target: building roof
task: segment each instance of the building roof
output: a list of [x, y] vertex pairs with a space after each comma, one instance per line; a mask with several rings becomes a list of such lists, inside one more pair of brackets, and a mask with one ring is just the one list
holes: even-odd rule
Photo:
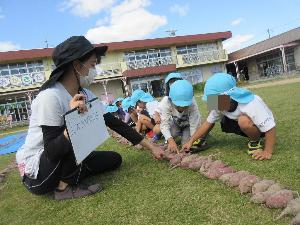
[[136, 77], [141, 77], [147, 75], [154, 75], [171, 72], [176, 71], [176, 64], [171, 64], [167, 65], [153, 67], [149, 67], [138, 69], [127, 70], [123, 72], [123, 76], [131, 78]]
[[267, 51], [272, 50], [291, 43], [294, 42], [300, 41], [300, 27], [293, 29], [284, 33], [278, 35], [266, 40], [259, 42], [255, 44], [239, 50], [228, 54], [228, 63], [229, 63], [250, 57]]
[[32, 59], [38, 59], [52, 56], [53, 48], [45, 48], [43, 49], [38, 49], [24, 50], [12, 51], [4, 52], [0, 52], [0, 63], [3, 62], [8, 62], [22, 60], [22, 61]]
[[180, 36], [161, 38], [152, 39], [138, 40], [130, 41], [118, 42], [114, 42], [100, 45], [108, 45], [108, 47], [109, 51], [132, 50], [149, 48], [150, 47], [159, 47], [178, 46], [208, 41], [217, 40], [222, 40], [222, 41], [232, 37], [232, 33], [229, 31], [224, 32], [212, 33]]
[[[150, 39], [129, 41], [119, 42], [115, 42], [103, 44], [94, 44], [97, 46], [104, 45], [108, 45], [108, 51], [116, 51], [133, 50], [157, 47], [165, 47], [177, 45], [177, 46], [202, 42], [216, 40], [225, 40], [231, 38], [232, 34], [230, 31], [222, 32], [191, 35], [170, 37], [162, 38]], [[42, 49], [20, 50], [16, 51], [0, 52], [0, 63], [5, 62], [17, 61], [50, 57], [52, 56], [53, 48], [46, 48]]]

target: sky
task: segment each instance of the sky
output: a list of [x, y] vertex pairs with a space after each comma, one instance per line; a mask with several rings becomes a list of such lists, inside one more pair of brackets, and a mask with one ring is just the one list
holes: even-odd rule
[[45, 48], [46, 46], [53, 47], [73, 35], [83, 35], [93, 43], [104, 43], [117, 41], [136, 40], [151, 38], [168, 37], [168, 30], [176, 30], [177, 36], [196, 34], [231, 31], [233, 37], [222, 43], [229, 53], [268, 38], [268, 28], [271, 37], [300, 26], [300, 0], [253, 0], [249, 1], [233, 0], [222, 1], [202, 0], [189, 0], [185, 1], [175, 0], [0, 0], [0, 51], [7, 51], [25, 49]]

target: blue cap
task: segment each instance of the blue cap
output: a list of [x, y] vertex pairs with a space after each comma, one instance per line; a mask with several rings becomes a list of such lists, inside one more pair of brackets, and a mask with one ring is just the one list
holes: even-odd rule
[[107, 112], [113, 113], [118, 111], [118, 107], [115, 105], [110, 105], [106, 106], [106, 108]]
[[192, 104], [193, 94], [193, 87], [190, 82], [189, 82], [186, 80], [177, 80], [179, 81], [175, 81], [170, 87], [170, 91], [169, 96], [171, 99], [174, 105], [182, 107], [189, 106]]
[[125, 99], [120, 97], [116, 99], [115, 99], [113, 103], [114, 104], [118, 103], [116, 102], [121, 102]]
[[140, 99], [140, 101], [148, 103], [149, 102], [150, 102], [154, 101], [154, 97], [149, 93], [145, 93]]
[[165, 79], [165, 84], [169, 82], [169, 80], [174, 78], [183, 79], [182, 75], [180, 75], [182, 74], [177, 72], [173, 72], [169, 74], [168, 75]]
[[122, 102], [122, 106], [123, 110], [127, 112], [130, 107], [134, 107], [136, 105], [132, 103], [134, 102], [131, 101], [131, 97], [126, 97]]
[[134, 104], [134, 106], [139, 99], [140, 101], [140, 99], [145, 93], [143, 90], [139, 89], [136, 90], [132, 93], [131, 100]]
[[226, 73], [216, 73], [207, 80], [204, 89], [204, 94], [202, 98], [202, 100], [207, 101], [207, 96], [212, 95], [218, 95], [225, 94], [229, 95], [232, 99], [240, 103], [247, 103], [251, 102], [254, 98], [254, 94], [248, 90], [243, 88], [240, 88], [236, 87], [236, 81], [234, 77]]

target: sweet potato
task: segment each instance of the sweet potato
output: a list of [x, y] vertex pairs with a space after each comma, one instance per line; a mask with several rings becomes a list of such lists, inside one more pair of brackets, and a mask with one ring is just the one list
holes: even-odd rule
[[284, 189], [282, 185], [276, 183], [272, 185], [267, 189], [267, 191], [255, 193], [251, 198], [250, 201], [254, 203], [259, 204], [265, 203], [267, 198], [279, 191], [283, 189]]
[[195, 154], [191, 154], [193, 155], [189, 155], [183, 158], [180, 164], [180, 167], [183, 168], [189, 168], [189, 165], [194, 162], [199, 158], [199, 156]]
[[189, 169], [191, 169], [195, 171], [198, 171], [200, 169], [204, 162], [208, 162], [206, 161], [210, 160], [211, 157], [209, 156], [200, 156], [196, 159], [194, 160], [196, 161], [191, 162], [189, 166]]
[[260, 192], [254, 195], [250, 198], [250, 201], [257, 204], [261, 204], [265, 203], [267, 198], [273, 194], [275, 193], [272, 192], [267, 191], [263, 192]]
[[229, 180], [235, 173], [225, 173], [227, 174], [223, 174], [220, 178], [219, 176], [219, 181], [220, 179], [223, 183], [227, 184]]
[[292, 220], [292, 225], [300, 225], [300, 214], [299, 212], [296, 216], [297, 217], [293, 217], [295, 218]]
[[266, 190], [269, 192], [275, 193], [276, 192], [284, 189], [284, 186], [280, 184], [276, 183], [272, 185]]
[[163, 158], [169, 161], [177, 154], [169, 151], [170, 150], [166, 150], [165, 149]]
[[234, 172], [234, 169], [230, 167], [210, 167], [207, 172], [204, 172], [203, 175], [208, 178], [211, 179], [216, 179], [225, 174], [232, 173]]
[[182, 160], [187, 154], [188, 153], [178, 153], [180, 154], [175, 154], [175, 156], [170, 160], [170, 164], [172, 167], [171, 169], [175, 168], [180, 165], [180, 164]]
[[263, 180], [253, 185], [252, 190], [252, 194], [254, 194], [254, 195], [258, 193], [267, 191], [268, 188], [276, 182], [272, 180]]
[[183, 157], [178, 154], [176, 154], [170, 161], [170, 165], [172, 166], [176, 166], [180, 165], [182, 158]]
[[188, 167], [188, 168], [192, 170], [197, 171], [201, 168], [203, 162], [199, 161], [193, 161], [195, 162], [191, 162]]
[[253, 185], [261, 180], [261, 179], [254, 175], [249, 175], [245, 177], [240, 180], [239, 187], [240, 193], [242, 194], [251, 192], [252, 188]]
[[221, 160], [211, 161], [213, 160], [209, 160], [205, 162], [204, 162], [200, 169], [200, 173], [202, 173], [202, 174], [208, 171], [210, 167], [211, 168], [222, 168], [226, 166]]
[[274, 183], [276, 184], [271, 185], [265, 192], [260, 192], [253, 195], [250, 200], [251, 202], [259, 204], [265, 203], [267, 198], [276, 193], [279, 191], [284, 189], [284, 187], [280, 184]]
[[277, 192], [266, 198], [266, 206], [270, 208], [283, 208], [287, 206], [288, 202], [290, 202], [294, 197], [294, 193], [290, 190], [284, 189]]
[[235, 187], [238, 186], [242, 178], [243, 178], [249, 175], [250, 173], [246, 171], [238, 171], [238, 172], [231, 176], [226, 184], [231, 187]]
[[281, 214], [276, 218], [279, 219], [287, 215], [297, 216], [295, 215], [300, 214], [300, 198], [298, 198], [291, 200], [287, 205], [287, 206], [281, 213]]

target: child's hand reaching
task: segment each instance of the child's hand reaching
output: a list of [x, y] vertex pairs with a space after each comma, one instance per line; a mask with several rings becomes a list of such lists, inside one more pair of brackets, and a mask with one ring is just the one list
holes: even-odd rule
[[183, 145], [182, 147], [182, 151], [189, 152], [192, 145], [192, 142], [191, 144], [189, 140], [188, 142]]
[[160, 124], [161, 123], [161, 119], [160, 116], [156, 111], [154, 115], [154, 120], [156, 124]]
[[170, 138], [168, 141], [168, 146], [167, 150], [171, 151], [169, 152], [174, 152], [178, 154], [179, 152], [178, 146], [177, 145], [173, 138]]
[[271, 159], [272, 155], [273, 154], [268, 151], [264, 150], [265, 151], [257, 150], [255, 151], [253, 151], [252, 158], [256, 159], [257, 160]]

